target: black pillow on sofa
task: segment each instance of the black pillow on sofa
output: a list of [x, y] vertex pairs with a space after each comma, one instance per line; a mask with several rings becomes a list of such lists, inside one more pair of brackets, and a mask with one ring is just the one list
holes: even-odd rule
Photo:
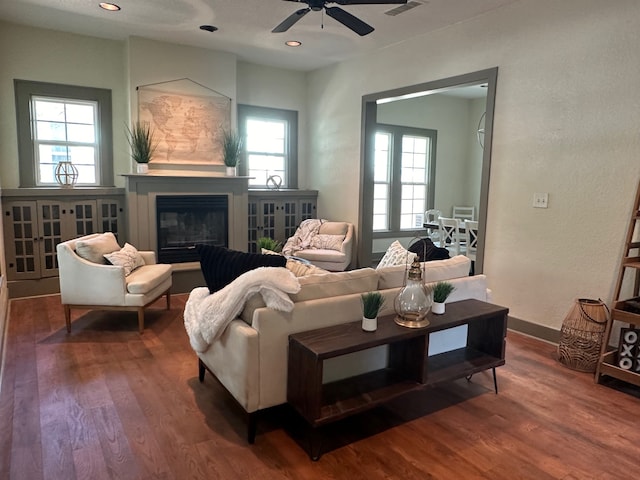
[[430, 238], [424, 237], [409, 246], [408, 250], [413, 253], [416, 253], [420, 262], [423, 262], [435, 260], [441, 260], [450, 258], [449, 251], [445, 248], [438, 247], [434, 245]]
[[195, 247], [200, 256], [201, 269], [210, 293], [214, 293], [227, 285], [240, 275], [258, 267], [286, 267], [286, 258], [281, 255], [267, 255], [248, 253], [232, 250], [222, 247], [199, 244]]

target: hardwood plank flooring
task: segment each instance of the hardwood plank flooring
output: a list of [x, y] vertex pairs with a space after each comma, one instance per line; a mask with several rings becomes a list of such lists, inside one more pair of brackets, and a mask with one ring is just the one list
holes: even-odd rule
[[323, 454], [318, 462], [311, 462], [305, 450], [308, 445], [304, 424], [286, 406], [268, 410], [259, 421], [255, 445], [247, 445], [244, 412], [208, 372], [202, 385], [197, 378], [197, 359], [190, 347], [181, 318], [187, 295], [175, 295], [172, 310], [164, 311], [162, 299], [148, 312], [145, 333], [138, 335], [136, 313], [73, 311], [72, 333], [67, 335], [58, 295], [11, 301], [0, 405], [0, 479], [94, 479], [255, 479], [259, 480], [312, 479], [476, 479], [597, 480], [629, 478], [640, 468], [640, 391], [635, 387], [612, 381], [610, 386], [594, 385], [593, 375], [570, 370], [556, 362], [554, 346], [509, 331], [507, 343], [507, 364], [497, 370], [500, 393], [495, 396], [490, 372], [475, 375], [470, 382], [460, 380], [397, 399], [387, 405], [322, 428]]

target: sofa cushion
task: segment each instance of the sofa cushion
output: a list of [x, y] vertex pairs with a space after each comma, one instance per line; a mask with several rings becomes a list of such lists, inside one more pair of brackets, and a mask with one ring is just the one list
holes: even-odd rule
[[172, 275], [172, 266], [168, 264], [153, 264], [151, 265], [145, 265], [133, 271], [126, 279], [127, 291], [132, 294], [144, 294], [148, 293], [155, 288], [160, 285]]
[[290, 295], [294, 302], [298, 302], [317, 299], [351, 294], [368, 292], [376, 289], [378, 282], [378, 276], [375, 270], [370, 268], [360, 269], [342, 272], [331, 273], [312, 275], [298, 278], [302, 289], [296, 294]]
[[402, 246], [398, 240], [395, 240], [388, 248], [385, 254], [377, 266], [377, 269], [398, 265], [404, 266], [405, 265], [410, 265], [416, 257], [415, 253], [410, 252]]
[[259, 267], [286, 267], [286, 257], [279, 255], [267, 255], [248, 253], [232, 250], [222, 247], [198, 244], [196, 250], [200, 256], [201, 269], [209, 291], [213, 293], [221, 289], [242, 274]]
[[[459, 255], [449, 259], [425, 262], [421, 264], [425, 282], [435, 282], [468, 276], [470, 271], [471, 262], [469, 258], [463, 255]], [[394, 266], [376, 269], [379, 279], [377, 289], [382, 290], [392, 288], [400, 287], [404, 284], [406, 274], [408, 267], [404, 265]]]
[[311, 242], [311, 247], [317, 249], [323, 249], [330, 250], [341, 251], [345, 235], [339, 235], [319, 234], [314, 236]]
[[128, 243], [125, 243], [125, 245], [122, 249], [103, 255], [106, 260], [113, 265], [123, 267], [125, 276], [130, 275], [132, 271], [141, 266], [146, 264], [137, 249]]
[[344, 252], [340, 251], [324, 249], [307, 249], [296, 252], [296, 256], [308, 260], [312, 262], [332, 262], [339, 263], [345, 261], [346, 255]]
[[77, 255], [84, 259], [97, 264], [107, 264], [104, 255], [120, 250], [120, 246], [112, 232], [106, 232], [92, 238], [78, 240], [75, 244], [75, 247]]
[[342, 235], [343, 237], [347, 234], [349, 225], [345, 222], [338, 222], [324, 221], [320, 226], [318, 234], [329, 235]]

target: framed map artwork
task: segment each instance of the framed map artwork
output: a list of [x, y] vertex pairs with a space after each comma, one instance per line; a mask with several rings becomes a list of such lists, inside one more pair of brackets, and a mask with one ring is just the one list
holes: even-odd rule
[[220, 140], [224, 130], [229, 131], [231, 120], [231, 102], [230, 98], [189, 79], [182, 79], [138, 87], [138, 121], [148, 122], [158, 145], [151, 163], [158, 164], [195, 164], [222, 165], [223, 161]]

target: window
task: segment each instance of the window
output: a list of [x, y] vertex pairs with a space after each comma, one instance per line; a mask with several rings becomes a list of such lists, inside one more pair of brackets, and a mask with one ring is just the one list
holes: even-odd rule
[[435, 170], [435, 163], [434, 159], [436, 131], [396, 126], [379, 125], [375, 135], [374, 152], [373, 227], [374, 232], [393, 232], [422, 230], [424, 212], [430, 207], [429, 199], [433, 199], [433, 177]]
[[281, 188], [297, 188], [297, 112], [293, 111], [243, 105], [239, 105], [238, 112], [240, 133], [244, 139], [245, 161], [240, 163], [240, 173], [252, 177], [249, 181], [249, 187], [266, 187], [268, 177], [276, 175], [282, 179]]
[[88, 185], [113, 186], [113, 178], [111, 107], [111, 90], [18, 80], [14, 80], [17, 115], [20, 182], [21, 187], [51, 186], [57, 184], [54, 174], [56, 166], [62, 161], [70, 161], [77, 167], [79, 175], [77, 184]]
[[36, 184], [41, 185], [53, 185], [57, 183], [54, 175], [56, 167], [60, 161], [71, 161], [78, 170], [78, 184], [99, 184], [99, 173], [97, 169], [97, 155], [98, 147], [96, 130], [99, 126], [97, 119], [97, 106], [96, 102], [79, 101], [33, 96], [31, 100], [32, 122], [32, 133], [34, 145], [34, 154], [37, 167], [36, 176]]

